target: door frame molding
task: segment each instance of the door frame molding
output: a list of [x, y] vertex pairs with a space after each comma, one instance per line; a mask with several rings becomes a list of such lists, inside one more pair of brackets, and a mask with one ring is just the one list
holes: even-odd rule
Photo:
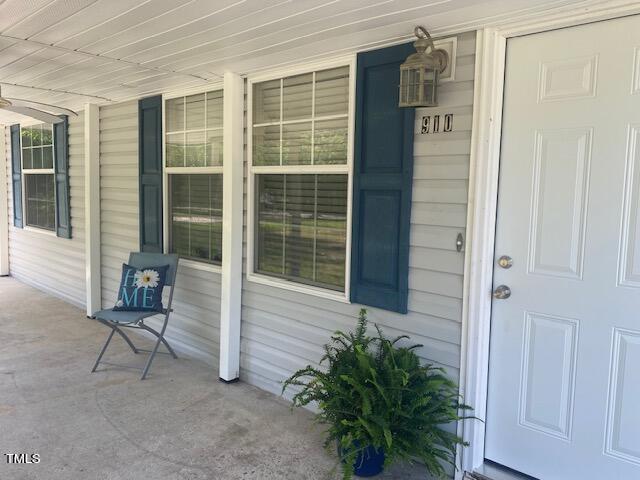
[[465, 253], [460, 375], [460, 393], [465, 403], [474, 406], [473, 414], [479, 419], [458, 423], [458, 433], [470, 446], [457, 449], [455, 480], [461, 480], [466, 472], [471, 472], [483, 465], [485, 446], [485, 425], [488, 388], [489, 354], [494, 256], [503, 102], [507, 39], [519, 36], [632, 15], [640, 14], [640, 4], [625, 0], [617, 0], [598, 5], [593, 2], [587, 2], [570, 10], [554, 11], [543, 17], [537, 15], [510, 23], [487, 27], [477, 31], [473, 114], [466, 232], [467, 238]]

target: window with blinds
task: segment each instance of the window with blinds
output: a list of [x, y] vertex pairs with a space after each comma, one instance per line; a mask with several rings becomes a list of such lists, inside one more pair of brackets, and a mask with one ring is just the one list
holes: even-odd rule
[[250, 172], [253, 186], [253, 269], [255, 273], [316, 287], [345, 292], [348, 215], [348, 190], [350, 170], [349, 129], [350, 66], [344, 66], [287, 77], [252, 83], [251, 150]]
[[219, 90], [173, 98], [165, 100], [165, 172], [167, 176], [169, 253], [178, 253], [181, 257], [214, 264], [220, 264], [222, 260], [222, 226], [223, 104], [223, 90]]
[[41, 124], [27, 127], [21, 127], [21, 143], [22, 165], [26, 219], [26, 225], [47, 230], [55, 231], [56, 224], [55, 213], [55, 183], [54, 160], [53, 129], [52, 124]]

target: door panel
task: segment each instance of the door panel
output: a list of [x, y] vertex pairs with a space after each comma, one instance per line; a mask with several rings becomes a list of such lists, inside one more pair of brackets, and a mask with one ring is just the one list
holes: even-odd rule
[[571, 130], [536, 131], [534, 161], [532, 212], [532, 240], [529, 255], [529, 272], [538, 274], [580, 279], [582, 275], [585, 218], [591, 148], [591, 128], [583, 128]]
[[640, 419], [637, 414], [638, 405], [637, 400], [640, 396], [640, 371], [637, 367], [640, 363], [640, 332], [616, 329], [614, 335], [612, 362], [612, 379], [609, 394], [605, 452], [610, 455], [640, 465]]
[[574, 320], [535, 313], [527, 312], [525, 322], [524, 345], [521, 377], [522, 381], [520, 395], [520, 425], [566, 440], [570, 440], [572, 415], [574, 400], [573, 393], [574, 389], [578, 322]]
[[629, 17], [508, 40], [495, 256], [509, 255], [514, 260], [511, 268], [494, 267], [494, 286], [508, 285], [512, 293], [509, 298], [493, 301], [485, 456], [490, 460], [544, 480], [624, 479], [640, 477], [640, 312], [640, 125], [640, 17]]
[[629, 139], [627, 149], [625, 180], [625, 192], [623, 210], [624, 214], [621, 244], [621, 252], [619, 269], [620, 273], [619, 284], [630, 287], [640, 287], [640, 159], [640, 125], [632, 125], [629, 130]]

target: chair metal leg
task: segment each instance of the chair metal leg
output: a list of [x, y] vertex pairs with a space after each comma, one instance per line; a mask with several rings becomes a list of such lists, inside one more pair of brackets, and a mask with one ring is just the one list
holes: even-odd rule
[[150, 368], [152, 362], [156, 354], [162, 339], [159, 336], [150, 355], [144, 368], [143, 373], [140, 380], [144, 380], [146, 377]]
[[105, 344], [104, 345], [91, 371], [92, 373], [95, 372], [99, 364], [101, 359], [105, 352], [115, 332], [115, 329], [112, 329]]
[[150, 327], [143, 323], [140, 323], [139, 326], [147, 331], [151, 333], [161, 340], [170, 354], [172, 355], [174, 359], [178, 359], [178, 357], [175, 352], [166, 340], [163, 335], [156, 331]]
[[[142, 381], [146, 378], [152, 362], [158, 350], [160, 344], [164, 339], [164, 335], [168, 322], [169, 314], [168, 312], [165, 316], [164, 322], [161, 331], [157, 332], [149, 327], [141, 323], [140, 325], [149, 331], [155, 334], [158, 338], [150, 355], [145, 366], [141, 379]], [[171, 349], [169, 348], [174, 357], [177, 358]], [[165, 345], [169, 346], [168, 345], [165, 340]], [[170, 306], [171, 301], [170, 299], [169, 304]]]
[[98, 321], [108, 327], [114, 330], [122, 337], [136, 355], [138, 353], [140, 352], [138, 350], [133, 343], [125, 333], [117, 326], [108, 322], [98, 319]]

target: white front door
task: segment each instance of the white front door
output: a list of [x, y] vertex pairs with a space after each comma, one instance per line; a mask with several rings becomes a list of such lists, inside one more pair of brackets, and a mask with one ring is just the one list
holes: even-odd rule
[[[640, 480], [640, 17], [629, 17], [516, 38], [508, 41], [495, 258], [494, 289], [503, 284], [511, 288], [511, 297], [493, 300], [485, 458], [543, 480]], [[512, 257], [510, 269], [499, 266], [500, 256]]]

